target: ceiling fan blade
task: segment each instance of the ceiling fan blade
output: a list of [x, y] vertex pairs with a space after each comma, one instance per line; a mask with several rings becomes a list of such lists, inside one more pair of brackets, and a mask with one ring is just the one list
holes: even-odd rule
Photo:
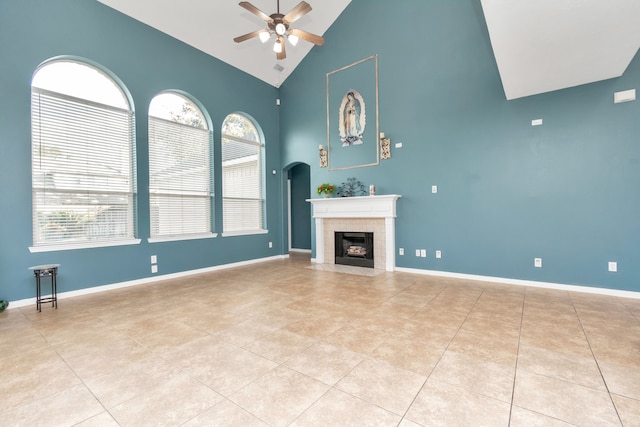
[[306, 1], [302, 1], [297, 5], [289, 12], [283, 18], [286, 22], [290, 24], [292, 23], [312, 10], [312, 8]]
[[258, 36], [261, 32], [266, 31], [261, 29], [262, 30], [257, 30], [253, 32], [240, 36], [233, 38], [234, 42], [239, 43], [250, 39]]
[[324, 38], [320, 36], [298, 29], [289, 29], [289, 33], [294, 35], [302, 39], [315, 44], [315, 45], [322, 46], [324, 42]]
[[277, 60], [283, 60], [286, 58], [286, 54], [285, 41], [283, 36], [278, 36], [278, 40], [279, 40], [282, 47], [282, 51], [276, 54]]
[[245, 1], [241, 1], [239, 5], [260, 18], [266, 22], [271, 22], [272, 20], [268, 15], [250, 3]]

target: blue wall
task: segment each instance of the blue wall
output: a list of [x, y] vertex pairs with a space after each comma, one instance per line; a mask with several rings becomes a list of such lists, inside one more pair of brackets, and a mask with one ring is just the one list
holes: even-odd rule
[[[282, 174], [272, 175], [271, 170], [280, 170], [279, 113], [274, 101], [278, 94], [277, 89], [95, 1], [63, 0], [0, 1], [0, 162], [0, 299], [17, 300], [35, 296], [34, 280], [27, 266], [51, 262], [60, 263], [59, 292], [150, 277], [150, 255], [158, 255], [159, 274], [167, 274], [282, 254]], [[43, 61], [60, 55], [72, 55], [93, 60], [111, 71], [129, 88], [135, 105], [138, 172], [138, 237], [143, 240], [140, 245], [39, 253], [30, 253], [31, 238], [30, 87], [33, 72]], [[265, 135], [266, 153], [267, 228], [270, 234], [176, 242], [148, 243], [149, 231], [147, 145], [147, 108], [154, 95], [169, 88], [188, 92], [202, 103], [212, 118], [214, 129], [215, 181], [216, 194], [220, 194], [220, 128], [226, 115], [237, 111], [247, 113], [259, 123]], [[215, 200], [216, 231], [221, 232], [221, 201]], [[274, 248], [268, 249], [268, 241], [273, 241]]]
[[[376, 184], [378, 194], [398, 194], [397, 246], [405, 248], [405, 255], [397, 257], [397, 267], [640, 291], [640, 191], [636, 188], [640, 180], [640, 102], [613, 105], [613, 92], [640, 86], [640, 60], [637, 56], [621, 78], [510, 101], [505, 99], [479, 0], [442, 0], [390, 2], [379, 0], [353, 0], [325, 35], [326, 45], [313, 51], [281, 87], [281, 132], [283, 143], [283, 165], [301, 161], [311, 165], [311, 189], [322, 182], [341, 183], [352, 176], [367, 184]], [[380, 130], [392, 139], [392, 156], [378, 166], [339, 171], [318, 168], [317, 145], [326, 143], [326, 73], [375, 54], [379, 54]], [[607, 272], [607, 261], [618, 261], [618, 273]], [[414, 250], [426, 248], [428, 258], [416, 258]], [[531, 120], [543, 118], [544, 126], [531, 127]], [[543, 258], [543, 268], [534, 268], [535, 257]], [[434, 250], [442, 250], [443, 259], [435, 259]], [[431, 185], [438, 185], [438, 194], [431, 194]], [[401, 150], [393, 147], [396, 142], [403, 142]]]
[[[183, 90], [198, 99], [210, 113], [214, 126], [214, 151], [220, 153], [219, 129], [226, 114], [237, 111], [248, 113], [261, 125], [266, 141], [266, 172], [300, 162], [311, 165], [310, 190], [322, 182], [340, 183], [353, 176], [367, 184], [375, 184], [379, 194], [399, 193], [397, 242], [407, 255], [397, 257], [397, 266], [402, 267], [640, 291], [640, 224], [640, 194], [635, 187], [640, 180], [640, 103], [612, 104], [614, 91], [639, 87], [640, 59], [636, 57], [622, 77], [589, 85], [511, 101], [505, 100], [479, 0], [407, 0], [393, 5], [381, 0], [354, 0], [325, 35], [325, 46], [315, 48], [279, 90], [92, 0], [23, 0], [0, 2], [0, 188], [0, 299], [16, 300], [35, 296], [34, 283], [27, 266], [51, 262], [61, 263], [60, 292], [150, 277], [150, 255], [158, 255], [160, 275], [287, 253], [282, 174], [266, 174], [268, 234], [148, 244], [147, 107], [154, 94], [167, 89]], [[30, 87], [32, 73], [42, 61], [60, 55], [75, 55], [95, 61], [115, 73], [131, 91], [136, 111], [140, 245], [31, 254]], [[380, 55], [380, 130], [404, 145], [378, 166], [331, 172], [318, 167], [317, 146], [326, 143], [326, 73], [374, 54]], [[216, 198], [216, 231], [221, 232], [221, 203]], [[216, 194], [220, 194], [220, 159], [216, 156]], [[607, 273], [607, 261], [618, 261], [619, 273]], [[428, 258], [413, 257], [416, 248], [427, 248]], [[543, 269], [533, 268], [534, 257], [543, 257]], [[541, 117], [545, 121], [542, 127], [531, 127], [530, 121]], [[433, 258], [435, 249], [444, 252], [441, 260]], [[438, 185], [439, 193], [431, 195], [431, 185]], [[281, 98], [279, 110], [273, 100]]]

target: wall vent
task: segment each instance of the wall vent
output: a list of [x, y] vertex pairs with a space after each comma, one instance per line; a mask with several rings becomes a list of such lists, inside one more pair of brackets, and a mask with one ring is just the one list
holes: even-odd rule
[[631, 89], [629, 90], [622, 91], [616, 92], [614, 94], [614, 104], [632, 101], [635, 101], [636, 97], [636, 89]]

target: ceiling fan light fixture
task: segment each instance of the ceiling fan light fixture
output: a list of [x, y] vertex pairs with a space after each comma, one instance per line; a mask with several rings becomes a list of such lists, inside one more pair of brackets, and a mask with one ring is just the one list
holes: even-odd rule
[[263, 31], [259, 33], [259, 38], [262, 43], [263, 43], [267, 42], [270, 38], [271, 35], [269, 31]]
[[282, 45], [280, 40], [278, 38], [274, 44], [274, 45], [273, 49], [275, 53], [281, 53], [282, 51]]
[[259, 38], [263, 44], [270, 40], [272, 35], [275, 35], [273, 50], [276, 54], [277, 60], [286, 60], [286, 46], [285, 37], [294, 48], [301, 39], [319, 46], [323, 46], [324, 38], [297, 28], [289, 28], [292, 24], [312, 10], [312, 7], [304, 0], [299, 2], [295, 7], [285, 14], [280, 13], [280, 1], [277, 0], [277, 12], [270, 15], [268, 15], [256, 7], [248, 1], [242, 1], [238, 4], [246, 10], [259, 18], [266, 23], [267, 28], [260, 29], [234, 38], [234, 42], [240, 43], [253, 38]]

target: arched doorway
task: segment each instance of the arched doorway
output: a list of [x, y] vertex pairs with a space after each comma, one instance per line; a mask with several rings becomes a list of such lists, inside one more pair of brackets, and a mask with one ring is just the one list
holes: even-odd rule
[[298, 252], [311, 253], [311, 205], [306, 200], [310, 198], [310, 166], [303, 163], [299, 163], [288, 169], [288, 178], [287, 187], [289, 212], [288, 225], [288, 247], [289, 251]]

